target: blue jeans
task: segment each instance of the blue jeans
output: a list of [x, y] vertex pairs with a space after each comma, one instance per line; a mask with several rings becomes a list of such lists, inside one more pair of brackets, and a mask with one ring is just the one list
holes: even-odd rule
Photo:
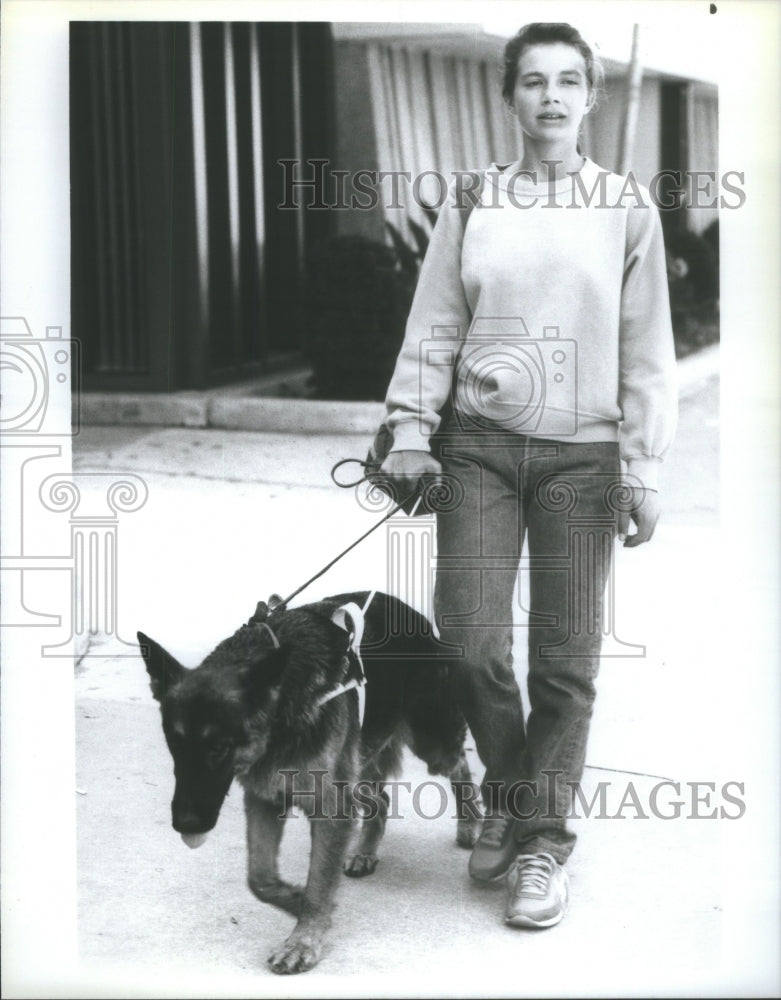
[[[533, 438], [495, 428], [462, 431], [451, 421], [442, 456], [443, 471], [454, 486], [453, 509], [438, 513], [435, 612], [442, 642], [455, 647], [452, 659], [458, 697], [486, 771], [482, 789], [487, 812], [507, 812], [516, 818], [516, 838], [523, 853], [547, 851], [562, 864], [570, 854], [576, 837], [565, 825], [571, 802], [571, 784], [581, 780], [594, 699], [602, 637], [603, 602], [617, 525], [615, 498], [621, 482], [617, 443], [568, 443]], [[529, 595], [528, 690], [531, 710], [525, 727], [520, 693], [512, 668], [513, 596], [524, 540], [528, 537]]]

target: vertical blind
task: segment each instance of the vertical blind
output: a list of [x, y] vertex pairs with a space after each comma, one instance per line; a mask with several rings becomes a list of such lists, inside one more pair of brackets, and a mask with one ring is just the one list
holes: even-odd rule
[[[450, 180], [453, 171], [483, 168], [492, 162], [512, 162], [522, 154], [522, 133], [502, 100], [498, 65], [488, 60], [446, 55], [416, 47], [369, 43], [368, 50], [370, 89], [380, 171], [408, 171], [412, 178], [434, 169]], [[717, 98], [712, 87], [692, 85], [690, 112], [688, 118], [688, 170], [717, 170], [718, 124]], [[623, 102], [613, 98], [583, 120], [582, 150], [610, 169], [614, 167]], [[408, 235], [407, 218], [422, 224], [425, 213], [409, 193], [409, 184], [399, 183], [401, 208], [392, 208], [391, 183], [386, 179], [383, 194], [386, 219]], [[688, 227], [699, 233], [718, 215], [718, 208], [686, 211]], [[440, 186], [433, 180], [421, 186], [422, 200], [436, 200]]]
[[[412, 179], [427, 171], [437, 170], [449, 183], [453, 171], [482, 168], [492, 162], [511, 162], [518, 157], [521, 146], [519, 133], [501, 98], [500, 85], [494, 65], [489, 62], [427, 51], [372, 43], [367, 47], [371, 96], [380, 170], [410, 172]], [[386, 218], [405, 232], [407, 217], [422, 224], [426, 215], [414, 198], [402, 198], [403, 209], [387, 208], [391, 203], [390, 183], [386, 180], [383, 201], [386, 208]], [[431, 183], [421, 185], [421, 200], [437, 200], [440, 184], [431, 177]], [[409, 186], [400, 185], [400, 191], [409, 193]]]
[[74, 334], [82, 342], [86, 381], [93, 388], [194, 388], [248, 373], [298, 349], [302, 335], [299, 307], [303, 263], [308, 245], [326, 234], [332, 222], [326, 213], [276, 210], [283, 197], [280, 158], [328, 157], [333, 126], [330, 27], [325, 23], [264, 22], [260, 23], [71, 22], [71, 158], [72, 310]]
[[[689, 156], [688, 168], [692, 171], [714, 171], [719, 178], [718, 151], [718, 108], [717, 97], [711, 88], [695, 84], [690, 91], [690, 112], [688, 118], [689, 140], [688, 144]], [[718, 218], [718, 206], [691, 209], [687, 214], [688, 227], [699, 234]], [[707, 197], [699, 196], [703, 206], [715, 199], [710, 192]], [[717, 192], [716, 186], [711, 185], [712, 193]]]

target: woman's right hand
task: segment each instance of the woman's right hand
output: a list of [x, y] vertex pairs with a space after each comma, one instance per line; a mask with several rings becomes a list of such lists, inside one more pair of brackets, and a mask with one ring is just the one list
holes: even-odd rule
[[389, 453], [380, 469], [381, 474], [393, 480], [397, 485], [402, 496], [410, 495], [418, 488], [420, 480], [425, 477], [440, 477], [442, 470], [441, 464], [428, 452], [417, 450], [402, 450]]

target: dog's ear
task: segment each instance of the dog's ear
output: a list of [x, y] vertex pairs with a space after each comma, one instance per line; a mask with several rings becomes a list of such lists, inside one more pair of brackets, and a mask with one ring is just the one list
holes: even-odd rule
[[282, 604], [283, 599], [280, 594], [275, 593], [270, 596], [268, 603], [270, 610], [273, 610], [281, 604]]
[[248, 624], [265, 622], [269, 613], [269, 606], [263, 601], [258, 601], [255, 611], [249, 620]]
[[159, 703], [167, 691], [179, 681], [187, 670], [177, 660], [155, 641], [139, 631], [137, 637], [150, 679], [150, 687], [155, 698]]

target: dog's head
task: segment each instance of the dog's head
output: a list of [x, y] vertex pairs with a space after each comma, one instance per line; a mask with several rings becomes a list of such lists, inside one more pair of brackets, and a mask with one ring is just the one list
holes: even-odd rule
[[430, 774], [450, 775], [461, 759], [466, 731], [466, 724], [455, 696], [448, 665], [428, 663], [413, 671], [408, 678], [405, 693], [405, 706], [410, 725], [410, 746], [414, 753], [428, 764]]
[[153, 695], [160, 704], [165, 738], [174, 762], [175, 788], [172, 804], [172, 824], [188, 846], [199, 847], [215, 824], [236, 770], [236, 758], [264, 717], [272, 714], [285, 662], [285, 652], [278, 647], [272, 633], [253, 616], [249, 624], [223, 642], [196, 669], [186, 669], [157, 642], [140, 632], [138, 638], [149, 676]]

